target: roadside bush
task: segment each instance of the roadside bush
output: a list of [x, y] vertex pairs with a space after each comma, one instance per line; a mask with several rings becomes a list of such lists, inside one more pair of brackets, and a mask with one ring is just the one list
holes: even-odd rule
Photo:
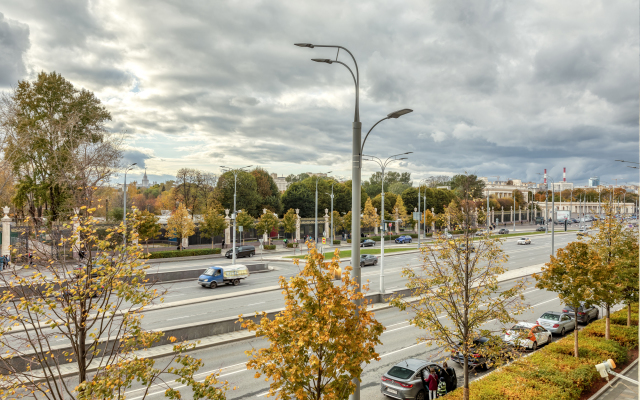
[[[487, 375], [482, 379], [472, 382], [470, 386], [470, 399], [477, 400], [540, 398], [567, 400], [578, 400], [583, 392], [590, 390], [592, 384], [601, 378], [594, 365], [610, 358], [618, 364], [624, 364], [628, 358], [628, 349], [638, 348], [638, 326], [626, 327], [626, 309], [613, 313], [617, 318], [624, 316], [624, 326], [611, 324], [611, 340], [604, 340], [604, 319], [598, 320], [592, 323], [579, 332], [579, 358], [573, 357], [573, 333], [541, 349], [530, 355]], [[463, 399], [463, 387], [447, 394], [447, 398], [459, 400]]]
[[290, 248], [296, 248], [298, 247], [298, 243], [287, 243], [287, 247]]
[[341, 243], [341, 241], [339, 240], [333, 240], [333, 244], [336, 245], [342, 244]]
[[169, 258], [178, 257], [197, 256], [201, 255], [220, 254], [222, 250], [219, 248], [212, 249], [200, 249], [188, 250], [176, 251], [178, 250], [170, 251], [166, 251], [152, 252], [145, 258], [152, 259]]
[[274, 250], [276, 249], [276, 245], [265, 245], [262, 247], [266, 250]]

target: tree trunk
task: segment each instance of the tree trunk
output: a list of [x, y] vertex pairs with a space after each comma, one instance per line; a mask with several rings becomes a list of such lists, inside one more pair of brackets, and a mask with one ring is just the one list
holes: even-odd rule
[[[468, 355], [465, 351], [464, 358], [463, 370], [464, 384], [463, 399], [465, 400], [469, 400], [469, 376], [468, 359]], [[466, 348], [466, 343], [465, 346]]]
[[578, 306], [574, 306], [574, 324], [575, 322], [574, 329], [574, 354], [575, 358], [578, 358], [578, 331], [577, 316], [577, 312]]
[[627, 327], [630, 327], [631, 325], [631, 303], [627, 304]]
[[606, 320], [605, 335], [605, 339], [608, 340], [610, 339], [610, 305], [606, 303], [605, 308]]

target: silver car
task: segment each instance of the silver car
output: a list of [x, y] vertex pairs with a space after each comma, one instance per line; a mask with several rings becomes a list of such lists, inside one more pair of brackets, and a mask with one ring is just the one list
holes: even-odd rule
[[395, 365], [386, 373], [381, 377], [381, 393], [386, 396], [398, 399], [408, 399], [425, 400], [427, 396], [422, 378], [422, 372], [429, 363], [427, 361], [416, 359], [408, 359]]
[[558, 334], [562, 336], [567, 332], [575, 329], [575, 320], [568, 315], [560, 312], [550, 311], [544, 313], [539, 319], [538, 317], [537, 323], [553, 334]]

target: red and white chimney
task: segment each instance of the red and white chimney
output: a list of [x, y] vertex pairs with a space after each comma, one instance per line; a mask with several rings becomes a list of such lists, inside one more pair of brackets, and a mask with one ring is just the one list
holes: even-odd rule
[[567, 167], [563, 168], [563, 182], [566, 182], [566, 168]]
[[544, 183], [546, 186], [547, 182], [547, 171], [548, 170], [544, 169]]

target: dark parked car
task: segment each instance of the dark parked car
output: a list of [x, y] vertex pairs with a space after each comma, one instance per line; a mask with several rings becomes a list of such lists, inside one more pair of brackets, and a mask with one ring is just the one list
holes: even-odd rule
[[509, 232], [509, 230], [505, 228], [501, 228], [498, 232], [498, 234], [508, 234]]
[[375, 241], [374, 241], [370, 239], [367, 239], [361, 242], [361, 247], [371, 247], [375, 246]]
[[412, 241], [412, 240], [411, 236], [405, 235], [407, 236], [401, 236], [395, 239], [395, 243], [399, 244], [402, 243], [411, 243]]
[[[498, 355], [495, 351], [490, 351], [494, 353], [492, 358], [483, 353], [483, 346], [494, 346], [494, 344], [490, 344], [490, 339], [486, 337], [481, 337], [475, 338], [471, 349], [472, 353], [468, 356], [468, 365], [473, 369], [489, 369], [495, 362], [495, 358], [501, 358], [505, 361], [513, 357], [513, 347], [505, 343], [495, 342], [495, 346], [500, 346]], [[464, 363], [464, 356], [456, 350], [451, 353], [451, 360], [461, 365]]]
[[424, 400], [428, 399], [424, 382], [424, 378], [428, 375], [430, 368], [434, 368], [438, 376], [438, 380], [443, 376], [447, 385], [447, 392], [457, 389], [457, 378], [454, 368], [443, 369], [440, 365], [417, 359], [408, 359], [395, 365], [386, 373], [381, 377], [381, 393], [386, 396], [398, 399], [409, 399]]
[[[587, 324], [593, 320], [597, 320], [599, 316], [599, 309], [596, 307], [585, 308], [582, 305], [578, 307], [577, 314], [577, 322], [580, 323]], [[574, 306], [564, 306], [562, 313], [568, 315], [573, 318], [574, 316]]]
[[546, 231], [546, 230], [545, 226], [541, 226], [537, 228], [536, 227], [536, 231]]
[[[251, 257], [255, 255], [255, 248], [256, 247], [252, 246], [242, 245], [244, 246], [240, 246], [236, 247], [236, 258], [247, 257]], [[225, 253], [225, 257], [228, 258], [232, 258], [232, 248]]]
[[360, 266], [363, 267], [367, 265], [377, 265], [378, 261], [378, 257], [374, 255], [368, 254], [364, 254], [360, 256]]
[[[466, 252], [467, 250], [467, 246], [465, 243], [461, 243], [463, 244], [460, 244], [459, 248], [461, 252]], [[475, 252], [475, 245], [474, 247], [473, 243], [469, 243], [469, 244], [468, 248], [469, 252]]]

